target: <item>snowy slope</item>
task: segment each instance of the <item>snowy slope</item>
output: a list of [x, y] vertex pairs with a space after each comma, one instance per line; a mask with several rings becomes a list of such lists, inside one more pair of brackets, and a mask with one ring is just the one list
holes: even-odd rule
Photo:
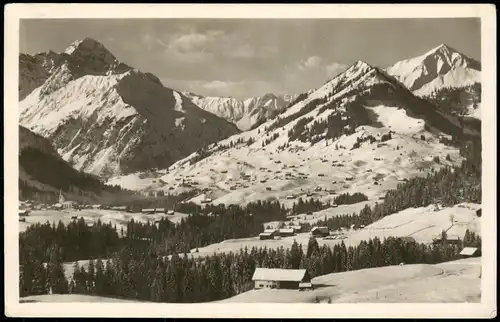
[[475, 82], [480, 82], [481, 67], [480, 63], [465, 55], [446, 45], [443, 44], [420, 56], [398, 62], [386, 69], [387, 73], [395, 77], [400, 81], [409, 89], [418, 95], [428, 95], [443, 87], [457, 87], [469, 85]]
[[[395, 80], [378, 69], [363, 62], [357, 62], [344, 72], [314, 91], [273, 120], [268, 121], [252, 130], [235, 135], [210, 146], [201, 153], [195, 153], [165, 169], [151, 173], [137, 173], [112, 178], [107, 182], [135, 190], [162, 190], [174, 194], [183, 191], [209, 189], [208, 197], [215, 203], [239, 204], [271, 198], [280, 200], [288, 207], [295, 201], [287, 196], [305, 197], [308, 192], [313, 193], [315, 198], [330, 200], [336, 196], [327, 190], [334, 190], [337, 194], [345, 192], [363, 192], [371, 199], [378, 199], [386, 190], [394, 188], [401, 179], [424, 174], [434, 168], [461, 161], [458, 151], [439, 142], [439, 136], [462, 132], [457, 120], [443, 115], [432, 104], [415, 96]], [[200, 203], [207, 195], [201, 194], [191, 201]], [[470, 129], [464, 129], [467, 135], [481, 135]], [[382, 137], [390, 132], [392, 137], [383, 143]], [[432, 160], [436, 156], [442, 161], [438, 164]], [[374, 141], [362, 141], [371, 136]], [[452, 161], [445, 160], [448, 153]], [[355, 143], [360, 141], [359, 147], [355, 148]], [[313, 192], [319, 186], [323, 190]], [[291, 132], [298, 134], [292, 139]], [[323, 128], [320, 122], [326, 122]]]
[[92, 39], [87, 38], [73, 44], [61, 55], [65, 57], [65, 62], [56, 68], [40, 87], [34, 90], [20, 102], [20, 124], [51, 140], [62, 156], [77, 169], [104, 177], [159, 167], [165, 167], [206, 145], [238, 132], [234, 125], [199, 108], [183, 95], [163, 86], [157, 77], [148, 73], [143, 73], [117, 61], [115, 57], [103, 45]]
[[273, 118], [280, 113], [285, 110], [288, 104], [295, 99], [298, 95], [291, 95], [277, 96], [273, 94], [266, 94], [261, 97], [254, 97], [241, 100], [228, 97], [207, 97], [201, 96], [188, 92], [183, 92], [184, 95], [192, 100], [197, 105], [203, 109], [227, 120], [237, 125], [239, 129], [245, 131], [253, 127], [266, 120]]

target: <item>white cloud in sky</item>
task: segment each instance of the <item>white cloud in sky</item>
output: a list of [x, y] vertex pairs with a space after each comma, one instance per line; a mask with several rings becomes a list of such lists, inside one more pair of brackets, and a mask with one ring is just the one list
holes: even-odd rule
[[316, 68], [320, 66], [322, 62], [322, 58], [318, 56], [310, 56], [301, 66], [304, 68]]

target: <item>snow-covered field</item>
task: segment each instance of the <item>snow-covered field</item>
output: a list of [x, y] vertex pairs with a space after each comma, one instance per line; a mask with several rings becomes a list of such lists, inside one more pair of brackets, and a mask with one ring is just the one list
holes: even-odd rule
[[132, 213], [110, 210], [84, 210], [75, 211], [35, 210], [30, 212], [30, 216], [23, 217], [27, 220], [24, 222], [19, 222], [19, 232], [24, 231], [29, 226], [33, 224], [38, 223], [55, 222], [56, 224], [61, 220], [66, 225], [73, 221], [72, 216], [83, 217], [86, 223], [95, 223], [100, 219], [102, 223], [110, 223], [116, 226], [119, 233], [122, 227], [125, 233], [127, 222], [133, 219], [137, 222], [141, 222], [145, 223], [149, 222], [154, 223], [154, 221], [162, 218], [166, 218], [174, 223], [180, 222], [182, 218], [189, 216], [186, 214], [177, 212], [173, 215], [169, 215], [157, 213], [153, 215], [138, 213]]
[[48, 303], [52, 302], [55, 303], [61, 303], [90, 302], [115, 302], [136, 303], [141, 301], [135, 300], [129, 300], [113, 298], [97, 296], [90, 295], [70, 294], [52, 294], [50, 295], [43, 295], [29, 296], [20, 298], [20, 303], [37, 303], [35, 302]]
[[314, 278], [312, 282], [318, 287], [311, 291], [286, 290], [282, 289], [270, 289], [252, 290], [219, 302], [224, 303], [263, 303], [267, 302], [284, 303], [313, 303], [316, 297], [323, 303], [327, 303], [328, 299], [333, 303], [373, 303], [377, 302], [390, 303], [405, 303], [432, 302], [436, 303], [455, 302], [469, 302], [478, 303], [481, 299], [481, 280], [479, 276], [481, 268], [481, 258], [469, 258], [460, 260], [433, 265], [421, 264], [382, 267], [339, 273], [328, 274]]

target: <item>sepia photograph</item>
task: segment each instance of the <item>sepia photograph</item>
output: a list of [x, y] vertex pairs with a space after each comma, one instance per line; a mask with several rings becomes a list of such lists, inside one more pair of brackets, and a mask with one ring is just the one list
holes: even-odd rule
[[[234, 316], [287, 317], [330, 316], [349, 315], [392, 316], [399, 304], [409, 316], [435, 313], [418, 309], [419, 305], [442, 304], [443, 308], [436, 316], [467, 316], [496, 317], [496, 184], [496, 43], [494, 7], [486, 5], [426, 5], [387, 10], [367, 5], [322, 6], [294, 5], [220, 5], [156, 5], [54, 5], [15, 5], [6, 11], [5, 106], [5, 188], [6, 301], [10, 316], [65, 316], [93, 314], [142, 317], [191, 316]], [[482, 175], [483, 163], [487, 167], [486, 179]]]

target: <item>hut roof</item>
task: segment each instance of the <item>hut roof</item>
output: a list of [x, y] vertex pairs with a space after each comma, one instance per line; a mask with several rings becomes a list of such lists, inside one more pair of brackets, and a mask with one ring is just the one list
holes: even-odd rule
[[472, 256], [473, 255], [477, 252], [478, 248], [472, 247], [465, 247], [460, 253], [460, 255], [468, 256]]
[[258, 280], [286, 281], [301, 282], [305, 277], [306, 273], [306, 269], [284, 269], [262, 268], [256, 268], [254, 274], [252, 278], [253, 281]]

